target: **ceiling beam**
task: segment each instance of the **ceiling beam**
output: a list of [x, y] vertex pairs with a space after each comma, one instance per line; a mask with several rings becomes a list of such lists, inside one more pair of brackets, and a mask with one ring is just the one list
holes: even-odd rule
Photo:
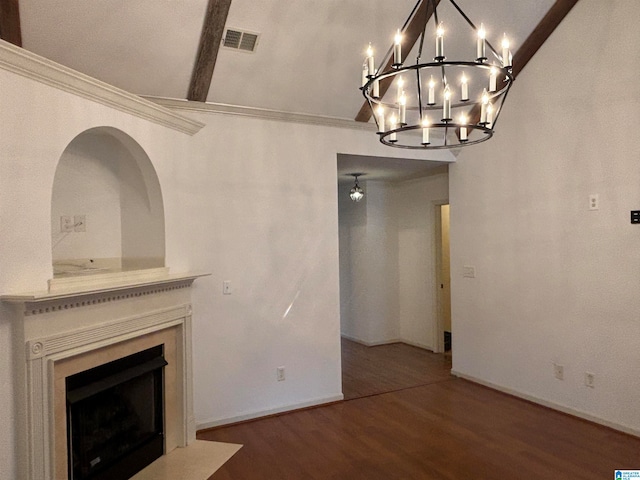
[[20, 21], [19, 8], [19, 0], [0, 0], [0, 38], [17, 46], [22, 48], [22, 42]]
[[214, 69], [226, 21], [231, 3], [231, 0], [209, 0], [208, 3], [203, 26], [196, 60], [193, 71], [188, 93], [187, 99], [193, 101], [205, 102], [207, 98], [211, 83]]
[[542, 45], [543, 45], [553, 32], [579, 0], [557, 0], [554, 4], [515, 53], [513, 59], [513, 73], [515, 78], [520, 73]]
[[[566, 16], [579, 0], [556, 0], [556, 1], [516, 52], [513, 57], [513, 62], [512, 72], [515, 79], [546, 41]], [[470, 123], [475, 124], [479, 122], [480, 116], [480, 107], [477, 103], [470, 113]], [[498, 79], [499, 84], [501, 79]]]
[[[425, 29], [427, 23], [433, 14], [434, 7], [440, 3], [440, 0], [429, 1], [423, 0], [407, 27], [403, 30], [402, 51], [409, 53]], [[371, 117], [371, 108], [366, 100], [355, 118], [356, 121], [363, 122], [368, 122]], [[383, 97], [391, 85], [393, 77], [390, 77], [380, 82], [380, 98]], [[387, 71], [391, 68], [393, 61], [393, 56], [390, 56], [384, 68], [378, 71]]]

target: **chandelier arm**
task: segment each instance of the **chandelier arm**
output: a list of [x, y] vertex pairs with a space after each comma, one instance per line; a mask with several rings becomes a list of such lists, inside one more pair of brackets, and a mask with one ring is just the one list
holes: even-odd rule
[[[377, 72], [381, 72], [384, 70], [384, 66], [390, 63], [393, 53], [393, 45], [391, 45], [382, 59], [380, 63], [380, 67]], [[417, 2], [414, 6], [412, 10], [402, 26], [401, 31], [404, 34], [406, 28], [411, 20], [414, 16], [417, 10], [420, 5], [424, 0], [417, 0]], [[428, 1], [434, 1], [430, 0]]]
[[[401, 28], [401, 32], [404, 34], [407, 27], [414, 16], [417, 10], [420, 5], [424, 0], [417, 0], [417, 1], [409, 15]], [[386, 65], [390, 60], [393, 54], [393, 44], [388, 50], [381, 62], [380, 65]]]
[[387, 64], [389, 63], [391, 58], [392, 58], [393, 52], [393, 44], [388, 50], [382, 59], [380, 63], [380, 65], [378, 69], [375, 70], [378, 72], [382, 72]]
[[[437, 13], [437, 8], [434, 0], [431, 0], [433, 8], [434, 24], [436, 30], [439, 24], [439, 21]], [[447, 87], [446, 86], [447, 84], [446, 74], [444, 66], [444, 64], [441, 68], [443, 86]], [[425, 32], [426, 30], [426, 24], [425, 26]]]
[[423, 121], [423, 111], [422, 96], [421, 81], [420, 68], [416, 69], [417, 81], [417, 87], [418, 103], [419, 113], [420, 123], [424, 122]]
[[422, 52], [424, 41], [426, 30], [426, 26], [428, 22], [428, 19], [425, 23], [425, 30], [421, 33], [420, 40], [419, 48], [417, 58], [417, 63], [420, 63]]
[[394, 133], [400, 133], [404, 131], [408, 131], [422, 129], [422, 126], [417, 125], [402, 127], [384, 132], [379, 135], [379, 142], [385, 145], [396, 148], [427, 151], [425, 150], [432, 150], [449, 149], [455, 147], [460, 147], [478, 144], [487, 141], [493, 136], [494, 132], [489, 128], [477, 125], [464, 125], [446, 122], [445, 123], [439, 122], [431, 125], [431, 127], [444, 128], [442, 129], [457, 128], [463, 126], [471, 130], [477, 130], [484, 133], [484, 135], [474, 140], [470, 140], [463, 144], [450, 144], [447, 142], [441, 145], [431, 145], [427, 146], [423, 144], [419, 145], [409, 145], [387, 140], [387, 138]]
[[454, 0], [449, 0], [450, 2], [456, 9], [467, 22], [474, 30], [477, 30], [477, 28], [474, 24], [464, 12], [457, 4]]
[[[471, 27], [477, 32], [478, 30], [474, 23], [470, 19], [458, 5], [455, 0], [449, 0], [450, 2]], [[495, 49], [488, 40], [484, 40], [498, 61], [502, 60], [500, 56]]]
[[470, 123], [475, 125], [479, 123], [480, 121], [480, 108], [481, 110], [480, 104], [475, 104], [470, 111]]
[[446, 87], [448, 83], [447, 82], [445, 66], [443, 64], [441, 67], [442, 77], [443, 88], [444, 87]]
[[[377, 131], [380, 131], [381, 126], [377, 115], [373, 114], [372, 116], [373, 116], [376, 126]], [[365, 97], [371, 111], [375, 112], [374, 106], [372, 101], [366, 94]], [[368, 85], [370, 84], [372, 80], [367, 84]], [[363, 93], [365, 92], [363, 89]]]
[[500, 108], [497, 110], [496, 115], [493, 120], [493, 122], [491, 126], [491, 129], [495, 129], [495, 126], [499, 118], [503, 106], [507, 96], [509, 92], [508, 88], [505, 93], [501, 96]]
[[[425, 24], [422, 32], [420, 41], [418, 54], [417, 59], [417, 63], [420, 63], [420, 61], [422, 53], [424, 41], [426, 35], [426, 31], [428, 23], [429, 17], [425, 13]], [[434, 0], [421, 0], [417, 3], [421, 3], [421, 1], [429, 2], [432, 6], [435, 14], [435, 5]], [[417, 4], [414, 8], [414, 11], [416, 7], [417, 9]]]
[[[481, 64], [476, 62], [462, 61], [439, 61], [437, 62], [431, 62], [423, 64], [407, 66], [387, 71], [369, 79], [367, 83], [360, 89], [369, 105], [369, 109], [373, 111], [374, 104], [392, 107], [396, 103], [386, 103], [381, 99], [371, 98], [370, 93], [372, 84], [377, 80], [382, 84], [387, 83], [391, 83], [394, 77], [410, 70], [420, 70], [426, 68], [446, 69], [453, 66], [457, 66], [478, 68], [490, 70], [491, 66], [485, 63]], [[514, 79], [511, 71], [507, 69], [502, 69], [502, 80], [497, 83], [505, 85], [489, 96], [492, 98], [496, 98], [501, 96], [503, 91], [508, 88]], [[479, 119], [479, 104], [477, 110], [472, 111]], [[417, 110], [417, 106], [412, 108], [408, 106], [407, 109]], [[464, 104], [451, 104], [456, 107]]]
[[[435, 28], [436, 26], [436, 29], [439, 24], [436, 5], [434, 0], [431, 0], [431, 1], [433, 8], [433, 13], [435, 24]], [[426, 27], [425, 25], [425, 29], [426, 31]]]
[[404, 31], [420, 5], [421, 4], [423, 0], [418, 0], [402, 27], [401, 31], [404, 33]]
[[492, 45], [489, 41], [485, 39], [487, 45], [491, 51], [495, 58], [498, 62], [502, 62], [503, 60], [501, 56], [500, 56]]

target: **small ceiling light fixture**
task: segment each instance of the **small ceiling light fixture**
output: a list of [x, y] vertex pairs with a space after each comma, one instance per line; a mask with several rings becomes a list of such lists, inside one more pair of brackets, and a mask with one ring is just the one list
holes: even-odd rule
[[351, 200], [355, 202], [359, 202], [363, 199], [364, 195], [364, 190], [359, 186], [358, 181], [358, 177], [364, 175], [363, 173], [352, 173], [351, 176], [355, 177], [355, 182], [354, 186], [350, 189], [350, 196]]
[[[436, 7], [442, 0], [418, 0], [403, 27], [396, 32], [393, 46], [382, 60], [380, 67], [376, 68], [373, 47], [369, 44], [363, 66], [361, 90], [370, 107], [378, 128], [377, 132], [381, 143], [392, 147], [415, 149], [450, 149], [480, 143], [491, 138], [505, 99], [514, 79], [510, 46], [506, 34], [502, 40], [500, 55], [486, 38], [488, 33], [482, 23], [479, 28], [471, 21], [454, 0], [448, 0], [476, 34], [475, 50], [471, 44], [468, 50], [476, 53], [475, 60], [447, 60], [445, 53], [446, 25], [456, 24], [453, 20], [445, 24], [439, 19]], [[432, 62], [423, 62], [421, 58], [429, 21], [420, 35], [417, 58], [415, 64], [405, 64], [402, 49], [403, 34], [420, 9], [428, 19], [429, 11], [433, 13], [435, 31], [432, 39], [434, 55]]]

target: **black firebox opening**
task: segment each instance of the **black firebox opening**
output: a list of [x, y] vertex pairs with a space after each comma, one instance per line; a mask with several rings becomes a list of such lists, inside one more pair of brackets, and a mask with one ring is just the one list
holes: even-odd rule
[[163, 355], [163, 345], [154, 347], [71, 376], [66, 378], [68, 463], [69, 480], [127, 480], [163, 454], [164, 447], [163, 402], [163, 367], [167, 364]]

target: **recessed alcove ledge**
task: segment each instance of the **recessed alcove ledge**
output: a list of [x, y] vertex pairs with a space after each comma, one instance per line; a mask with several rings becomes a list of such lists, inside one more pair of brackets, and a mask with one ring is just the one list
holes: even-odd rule
[[151, 269], [123, 272], [118, 272], [63, 278], [56, 278], [48, 280], [48, 290], [0, 295], [0, 301], [16, 304], [24, 304], [24, 314], [31, 315], [110, 302], [157, 293], [175, 289], [190, 287], [194, 280], [200, 277], [212, 275], [206, 272], [196, 272], [170, 273], [168, 268]]

